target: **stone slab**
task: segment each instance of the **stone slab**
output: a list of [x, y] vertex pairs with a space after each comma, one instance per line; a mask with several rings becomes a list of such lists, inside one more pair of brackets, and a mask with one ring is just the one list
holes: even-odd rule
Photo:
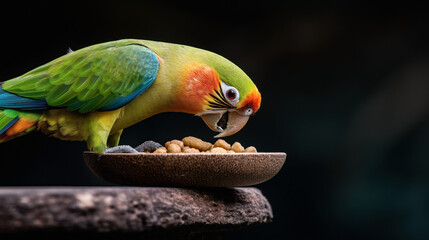
[[173, 234], [187, 236], [197, 233], [224, 231], [270, 222], [273, 216], [270, 204], [257, 188], [214, 188], [202, 189], [168, 188], [116, 187], [4, 187], [0, 189], [0, 234], [12, 235], [16, 233], [89, 233], [147, 233], [154, 236], [160, 234], [168, 237]]

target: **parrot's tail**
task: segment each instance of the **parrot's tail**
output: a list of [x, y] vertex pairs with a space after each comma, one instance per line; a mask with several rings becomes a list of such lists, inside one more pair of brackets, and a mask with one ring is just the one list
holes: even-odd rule
[[23, 112], [10, 109], [0, 109], [0, 143], [8, 141], [12, 139], [26, 134], [36, 129], [38, 121], [40, 117], [40, 114], [32, 112]]

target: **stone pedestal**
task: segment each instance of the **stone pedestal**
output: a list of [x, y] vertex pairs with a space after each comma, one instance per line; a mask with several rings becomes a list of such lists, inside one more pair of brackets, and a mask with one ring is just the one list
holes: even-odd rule
[[167, 188], [115, 187], [9, 187], [0, 189], [0, 239], [22, 235], [30, 236], [41, 235], [46, 238], [55, 238], [69, 236], [89, 236], [102, 238], [127, 235], [128, 238], [153, 239], [195, 239], [214, 236], [218, 233], [269, 222], [273, 219], [271, 207], [269, 203], [257, 188], [219, 188], [201, 189]]

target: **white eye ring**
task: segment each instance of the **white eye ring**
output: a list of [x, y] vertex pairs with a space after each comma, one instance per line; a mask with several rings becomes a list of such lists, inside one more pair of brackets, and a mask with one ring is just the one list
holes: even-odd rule
[[253, 113], [253, 109], [251, 108], [247, 108], [245, 111], [245, 115], [251, 115]]
[[222, 82], [221, 84], [222, 88], [222, 93], [224, 97], [232, 106], [236, 107], [239, 101], [239, 93], [237, 89], [231, 86], [229, 86]]

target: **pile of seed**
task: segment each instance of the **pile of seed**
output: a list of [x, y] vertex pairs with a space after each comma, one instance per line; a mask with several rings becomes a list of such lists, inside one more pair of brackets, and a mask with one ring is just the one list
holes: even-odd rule
[[180, 140], [175, 139], [170, 141], [167, 141], [164, 146], [160, 146], [153, 151], [147, 151], [145, 152], [160, 153], [244, 153], [256, 153], [257, 151], [255, 147], [251, 146], [244, 148], [238, 141], [231, 145], [224, 140], [220, 139], [213, 144], [209, 142], [206, 142], [200, 139], [195, 137], [190, 136], [184, 138]]

